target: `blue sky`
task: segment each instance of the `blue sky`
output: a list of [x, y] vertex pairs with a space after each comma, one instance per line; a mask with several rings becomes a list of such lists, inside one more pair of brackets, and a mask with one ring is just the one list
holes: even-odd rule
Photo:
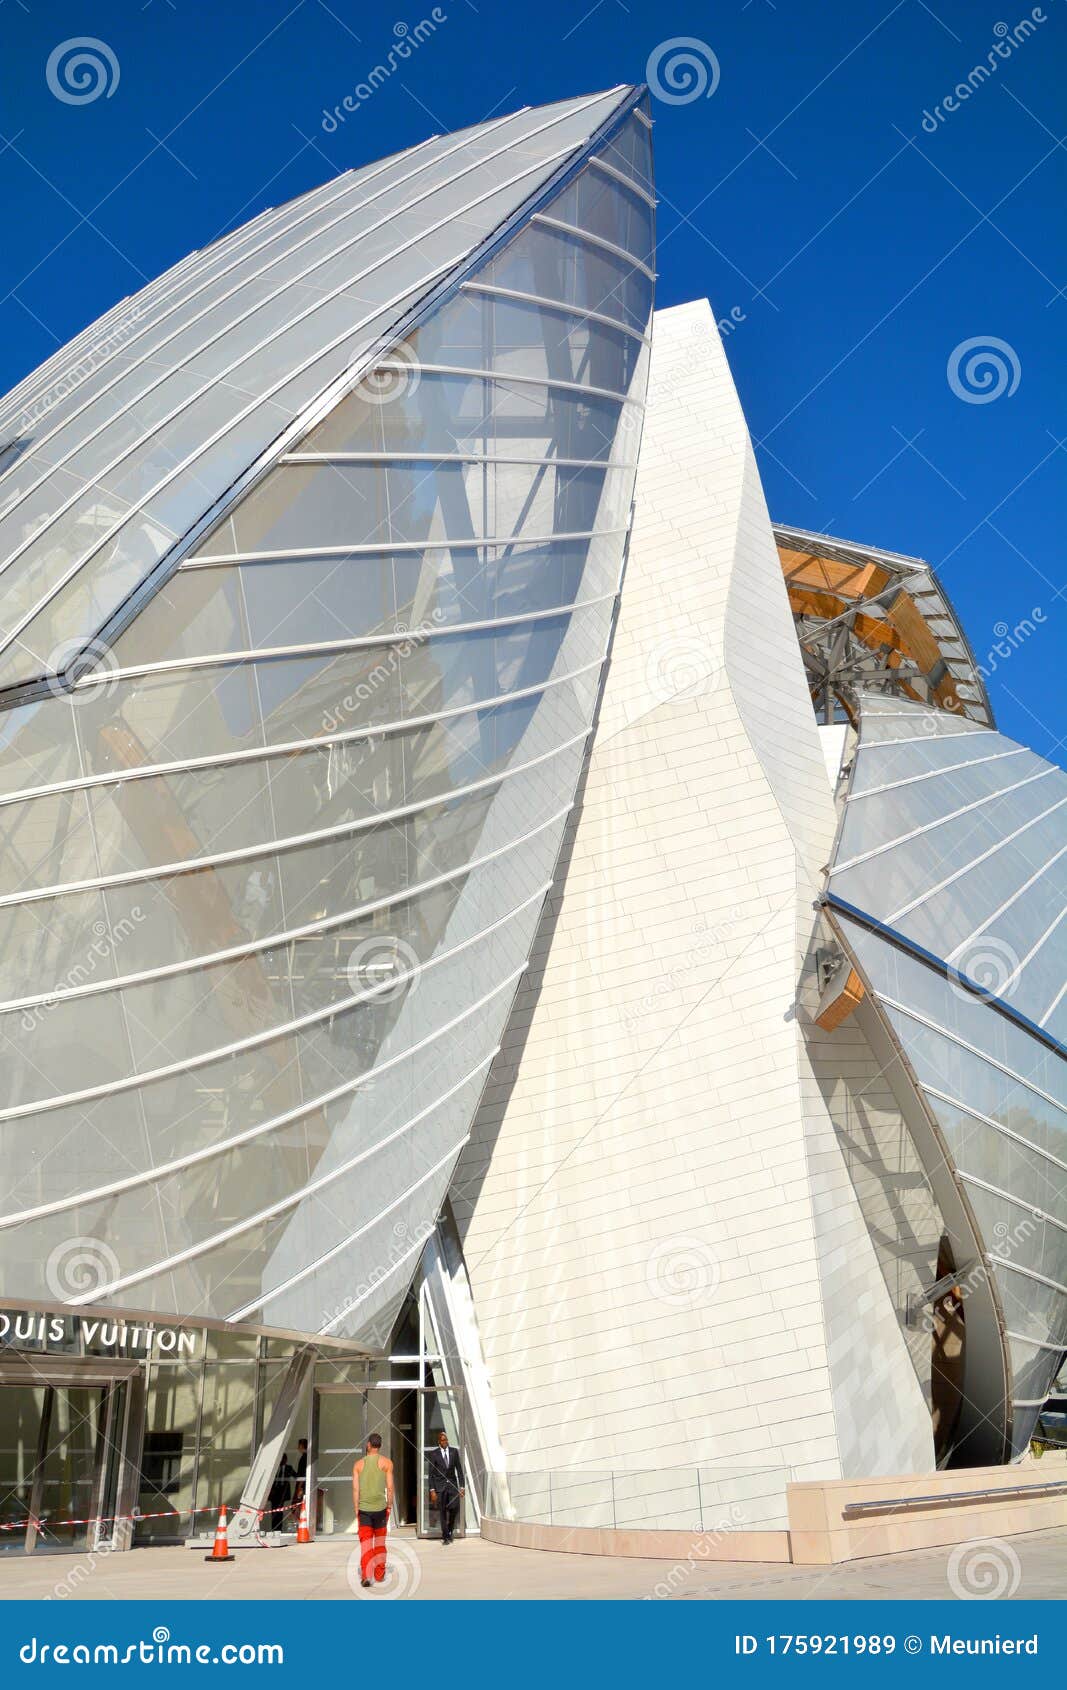
[[[127, 3], [0, 0], [0, 187], [10, 239], [0, 252], [0, 389], [5, 389], [98, 314], [198, 245], [344, 169], [496, 113], [642, 78], [661, 45], [691, 36], [711, 95], [655, 103], [661, 305], [708, 295], [719, 317], [736, 317], [727, 345], [775, 518], [928, 558], [943, 575], [988, 680], [1001, 728], [1065, 762], [1067, 617], [1062, 511], [1067, 465], [1064, 412], [1066, 151], [1059, 141], [1067, 50], [1066, 0], [1030, 7], [1017, 0], [730, 0], [718, 7], [647, 0], [444, 0], [428, 38], [355, 114], [329, 132], [322, 117], [358, 85], [402, 33], [433, 13], [424, 0], [387, 9], [340, 0], [131, 0]], [[119, 70], [110, 95], [76, 106], [53, 97], [45, 73], [52, 48], [79, 35], [106, 42]], [[958, 347], [991, 340], [1002, 375], [962, 398]], [[952, 96], [979, 64], [965, 100]], [[1034, 632], [1004, 637], [1028, 618]]]

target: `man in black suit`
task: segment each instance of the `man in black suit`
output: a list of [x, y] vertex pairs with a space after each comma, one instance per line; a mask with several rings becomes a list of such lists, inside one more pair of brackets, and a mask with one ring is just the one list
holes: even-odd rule
[[441, 1526], [441, 1542], [446, 1546], [452, 1543], [456, 1519], [461, 1499], [465, 1495], [464, 1477], [458, 1451], [450, 1446], [446, 1432], [442, 1430], [438, 1436], [438, 1447], [429, 1455], [429, 1493], [431, 1506], [438, 1507]]

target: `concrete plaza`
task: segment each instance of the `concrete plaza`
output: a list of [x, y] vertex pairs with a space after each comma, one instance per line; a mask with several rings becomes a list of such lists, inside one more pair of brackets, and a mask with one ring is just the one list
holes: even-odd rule
[[[923, 1550], [824, 1568], [606, 1558], [516, 1549], [467, 1538], [447, 1548], [402, 1533], [390, 1537], [391, 1576], [382, 1590], [360, 1591], [353, 1540], [321, 1540], [309, 1546], [241, 1550], [229, 1564], [207, 1565], [199, 1554], [182, 1548], [145, 1549], [122, 1555], [5, 1555], [0, 1562], [0, 1598], [195, 1600], [255, 1599], [274, 1600], [656, 1599], [741, 1600], [956, 1600], [949, 1572], [953, 1549]], [[1067, 1585], [1067, 1530], [1057, 1529], [971, 1546], [974, 1591], [1023, 1599], [1060, 1600]]]

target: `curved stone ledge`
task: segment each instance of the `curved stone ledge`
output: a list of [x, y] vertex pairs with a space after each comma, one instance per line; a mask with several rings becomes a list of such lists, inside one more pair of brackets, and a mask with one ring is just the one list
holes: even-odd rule
[[685, 1565], [710, 1561], [780, 1563], [790, 1562], [789, 1535], [785, 1530], [751, 1531], [713, 1530], [707, 1532], [550, 1526], [526, 1522], [507, 1522], [482, 1516], [481, 1536], [488, 1541], [520, 1548], [589, 1555], [614, 1556], [662, 1560]]

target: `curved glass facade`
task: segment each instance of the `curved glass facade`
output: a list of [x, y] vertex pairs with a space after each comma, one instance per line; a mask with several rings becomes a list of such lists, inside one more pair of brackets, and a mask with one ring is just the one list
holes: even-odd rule
[[[184, 561], [73, 688], [0, 712], [0, 1028], [7, 1056], [0, 1128], [5, 1176], [0, 1225], [4, 1296], [48, 1299], [41, 1269], [74, 1237], [111, 1240], [116, 1271], [69, 1302], [232, 1320], [382, 1343], [444, 1197], [529, 953], [593, 722], [625, 552], [647, 368], [653, 234], [649, 121], [629, 92], [497, 122], [364, 173], [383, 231], [337, 241], [341, 183], [276, 214], [275, 235], [329, 228], [330, 271], [351, 324], [371, 273], [411, 223], [393, 180], [421, 170], [419, 259], [448, 230], [450, 293], [380, 350], [335, 402], [288, 432], [306, 390], [271, 387], [276, 459], [205, 533], [197, 528], [216, 459], [202, 454], [165, 509]], [[88, 556], [49, 599], [47, 638], [21, 646], [20, 664], [64, 627], [90, 636], [146, 567], [99, 570]], [[258, 224], [221, 244], [165, 291], [166, 310], [184, 319], [189, 291], [211, 300], [215, 264], [234, 286], [253, 247], [266, 262]], [[109, 419], [106, 383], [69, 427], [149, 431], [156, 402]], [[274, 347], [292, 334], [322, 386], [328, 323], [277, 324]], [[265, 442], [236, 424], [227, 432], [219, 488], [247, 467]], [[218, 318], [216, 378], [239, 356], [244, 330]], [[526, 204], [513, 232], [480, 253], [479, 240]], [[200, 445], [212, 431], [191, 400], [182, 425]], [[406, 294], [392, 274], [388, 322], [403, 324]], [[499, 186], [473, 220], [466, 206], [488, 182]], [[564, 158], [557, 192], [530, 199]], [[30, 604], [33, 570], [12, 564]], [[69, 493], [57, 469], [50, 509]]]
[[[298, 418], [393, 333], [396, 323], [548, 183], [562, 163], [574, 160], [621, 103], [622, 90], [516, 114], [429, 142], [364, 170], [352, 171], [194, 254], [82, 335], [78, 342], [13, 393], [0, 412], [0, 440], [11, 450], [0, 488], [0, 692], [70, 671], [162, 563], [178, 557], [197, 526], [211, 520], [217, 503]], [[614, 213], [625, 246], [629, 212]]]
[[829, 879], [828, 903], [909, 1067], [981, 1242], [1008, 1356], [1011, 1402], [1005, 1415], [1015, 1455], [1024, 1452], [1067, 1343], [1067, 1068], [1063, 1056], [1063, 917], [1067, 904], [1067, 775], [1002, 736], [894, 699], [866, 700], [845, 811]]

